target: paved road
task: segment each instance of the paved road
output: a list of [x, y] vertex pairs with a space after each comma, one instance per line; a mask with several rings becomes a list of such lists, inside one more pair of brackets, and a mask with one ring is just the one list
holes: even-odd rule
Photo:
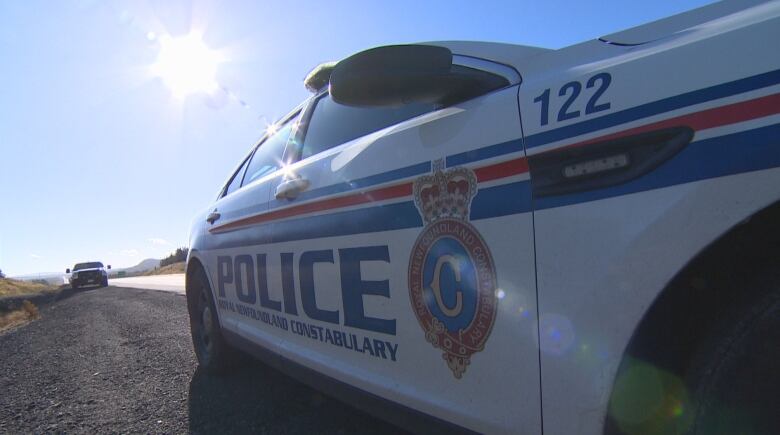
[[109, 279], [109, 285], [128, 288], [146, 289], [168, 291], [184, 294], [185, 290], [185, 274], [172, 274], [168, 275], [159, 275]]
[[65, 290], [56, 303], [42, 307], [40, 320], [0, 335], [0, 433], [215, 433], [219, 432], [292, 434], [299, 433], [356, 434], [365, 433], [396, 434], [399, 430], [315, 391], [258, 362], [251, 362], [227, 377], [216, 378], [208, 376], [198, 369], [191, 347], [186, 309], [182, 295], [166, 292], [108, 287], [75, 291]]

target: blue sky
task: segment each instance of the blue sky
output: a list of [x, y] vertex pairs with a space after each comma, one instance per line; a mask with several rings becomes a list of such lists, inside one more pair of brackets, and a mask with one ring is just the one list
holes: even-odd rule
[[[79, 260], [101, 260], [118, 267], [134, 265], [143, 258], [163, 256], [185, 243], [192, 215], [209, 206], [227, 175], [262, 133], [267, 123], [281, 116], [307, 96], [301, 80], [319, 62], [338, 59], [371, 46], [430, 40], [484, 40], [559, 48], [710, 3], [703, 0], [682, 0], [673, 2], [589, 1], [521, 1], [503, 2], [398, 0], [391, 2], [354, 1], [305, 2], [163, 0], [147, 1], [25, 1], [0, 1], [0, 199], [0, 269], [12, 275], [63, 270]], [[202, 34], [203, 43], [220, 56], [215, 78], [229, 93], [175, 95], [168, 83], [151, 72], [166, 38], [184, 36], [194, 31]]]

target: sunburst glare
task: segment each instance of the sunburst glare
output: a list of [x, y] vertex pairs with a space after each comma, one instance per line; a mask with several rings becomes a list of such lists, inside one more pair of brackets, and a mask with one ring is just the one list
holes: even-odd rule
[[225, 60], [223, 55], [219, 52], [208, 47], [202, 40], [202, 35], [196, 32], [184, 36], [174, 38], [168, 35], [161, 36], [157, 39], [160, 45], [160, 50], [156, 61], [151, 67], [152, 74], [162, 79], [176, 97], [182, 98], [194, 93], [203, 92], [209, 93], [217, 89], [216, 73], [219, 64]]

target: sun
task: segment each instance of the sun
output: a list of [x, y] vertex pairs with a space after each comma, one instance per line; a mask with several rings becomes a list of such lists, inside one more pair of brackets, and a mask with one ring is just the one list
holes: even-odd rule
[[184, 36], [174, 38], [167, 35], [159, 37], [160, 50], [156, 61], [151, 67], [151, 72], [157, 77], [161, 78], [175, 96], [181, 98], [191, 94], [202, 92], [213, 92], [217, 87], [216, 76], [217, 68], [224, 59], [218, 51], [210, 49], [203, 41], [201, 34], [194, 32]]

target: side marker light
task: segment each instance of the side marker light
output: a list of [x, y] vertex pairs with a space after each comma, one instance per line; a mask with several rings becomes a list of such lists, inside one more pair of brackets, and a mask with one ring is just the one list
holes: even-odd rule
[[629, 166], [630, 162], [628, 154], [623, 153], [573, 164], [563, 167], [563, 176], [566, 178], [575, 178], [599, 173]]

